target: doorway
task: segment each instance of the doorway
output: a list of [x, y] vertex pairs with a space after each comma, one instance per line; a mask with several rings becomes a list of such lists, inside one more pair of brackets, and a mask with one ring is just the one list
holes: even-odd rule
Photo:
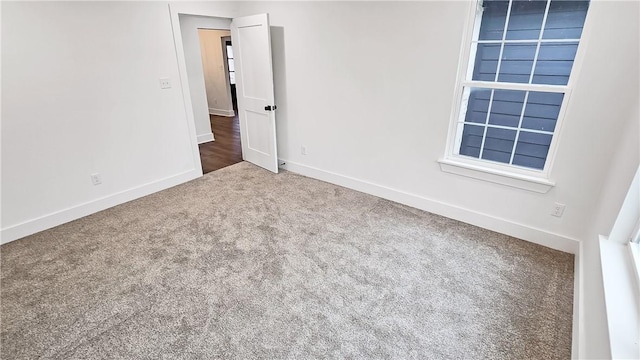
[[242, 146], [239, 123], [236, 90], [235, 67], [232, 44], [229, 30], [198, 28], [198, 33], [209, 116], [210, 127], [214, 139], [199, 144], [199, 148], [202, 170], [204, 174], [229, 166], [242, 161]]
[[[212, 131], [216, 126], [217, 116], [236, 118], [236, 122], [227, 127], [228, 133], [235, 134], [239, 131], [241, 159], [278, 174], [278, 163], [276, 129], [276, 111], [271, 52], [270, 27], [268, 14], [259, 14], [235, 18], [219, 17], [206, 6], [195, 4], [171, 3], [169, 7], [180, 76], [180, 81], [191, 140], [193, 160], [198, 172], [203, 171], [199, 144], [219, 141]], [[205, 88], [202, 57], [198, 36], [199, 29], [215, 29], [230, 30], [233, 41], [231, 45], [232, 57], [219, 66], [217, 71], [226, 73], [228, 81], [233, 76], [237, 85], [236, 101], [230, 101], [232, 110], [227, 109], [228, 113], [218, 114], [211, 112]], [[233, 61], [233, 73], [228, 72], [229, 61]], [[221, 47], [226, 51], [226, 42]], [[234, 155], [229, 160], [234, 162]], [[216, 104], [215, 109], [220, 109]]]

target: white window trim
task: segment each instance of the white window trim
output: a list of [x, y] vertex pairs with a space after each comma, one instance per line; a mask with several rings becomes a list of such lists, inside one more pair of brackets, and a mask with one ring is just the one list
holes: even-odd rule
[[[443, 158], [438, 160], [442, 171], [474, 178], [541, 193], [547, 193], [555, 184], [551, 175], [556, 156], [559, 141], [562, 137], [566, 113], [573, 88], [581, 70], [586, 46], [585, 43], [589, 36], [589, 21], [591, 10], [587, 14], [568, 83], [564, 86], [535, 84], [501, 83], [477, 81], [470, 81], [470, 74], [473, 70], [472, 62], [475, 57], [476, 33], [479, 32], [481, 13], [481, 0], [477, 0], [470, 6], [460, 50], [458, 69], [452, 104], [453, 104], [445, 152]], [[565, 94], [561, 106], [544, 168], [540, 170], [516, 166], [457, 154], [460, 145], [456, 142], [459, 138], [458, 133], [463, 128], [458, 126], [462, 112], [463, 90], [468, 86], [517, 90], [541, 91], [550, 92], [561, 92]]]
[[627, 250], [633, 247], [631, 243], [622, 244], [600, 235], [600, 255], [605, 303], [605, 307], [611, 354], [611, 358], [618, 359], [637, 359], [640, 355], [639, 341], [640, 337], [640, 310], [638, 306], [640, 302], [640, 295], [638, 291], [637, 275], [632, 275], [633, 262]]
[[629, 241], [628, 246], [635, 272], [636, 283], [640, 288], [640, 218], [639, 218], [635, 228]]
[[606, 315], [611, 353], [611, 359], [640, 359], [640, 300], [640, 282], [638, 270], [637, 253], [639, 245], [636, 241], [640, 235], [640, 169], [639, 167], [630, 185], [608, 237], [600, 235], [600, 256]]
[[634, 264], [635, 269], [636, 283], [640, 285], [640, 244], [636, 243], [629, 243], [628, 246], [631, 255], [633, 266]]

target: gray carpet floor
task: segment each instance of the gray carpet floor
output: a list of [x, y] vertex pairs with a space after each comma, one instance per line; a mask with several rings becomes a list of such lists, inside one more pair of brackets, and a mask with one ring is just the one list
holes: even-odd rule
[[159, 359], [242, 359], [323, 358], [396, 359], [481, 359], [566, 359], [570, 358], [574, 256], [337, 186], [285, 172], [276, 175], [244, 162], [181, 185], [1, 246], [1, 359]]

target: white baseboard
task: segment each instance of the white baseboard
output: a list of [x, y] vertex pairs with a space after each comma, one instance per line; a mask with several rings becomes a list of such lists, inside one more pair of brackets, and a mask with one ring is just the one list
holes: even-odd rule
[[209, 111], [210, 115], [222, 116], [229, 117], [233, 117], [235, 116], [235, 112], [233, 109], [229, 110], [213, 108], [209, 108]]
[[212, 132], [204, 134], [198, 135], [197, 136], [197, 143], [200, 144], [213, 141], [215, 140]]
[[285, 163], [281, 168], [306, 176], [324, 181], [369, 194], [443, 216], [484, 228], [561, 251], [573, 254], [577, 253], [579, 244], [578, 240], [561, 235], [489, 215], [436, 200], [362, 180], [290, 161], [280, 158], [279, 163]]
[[582, 290], [583, 273], [582, 268], [583, 261], [582, 257], [583, 251], [583, 245], [581, 242], [575, 255], [574, 272], [574, 285], [573, 308], [572, 339], [572, 344], [571, 359], [577, 360], [582, 358], [581, 355], [584, 354], [583, 348], [584, 344], [584, 333], [581, 324], [584, 324], [582, 320], [582, 301], [583, 297]]
[[77, 205], [8, 227], [0, 230], [0, 244], [7, 243], [38, 232], [48, 229], [109, 208], [189, 181], [202, 176], [202, 172], [199, 168], [188, 171], [145, 184], [123, 191]]

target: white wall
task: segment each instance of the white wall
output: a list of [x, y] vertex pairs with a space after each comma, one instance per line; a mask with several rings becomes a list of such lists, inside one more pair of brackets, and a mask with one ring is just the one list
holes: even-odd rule
[[230, 38], [231, 34], [228, 30], [221, 30], [199, 29], [198, 32], [202, 56], [203, 69], [209, 113], [214, 115], [225, 116], [234, 116], [234, 113], [227, 70], [228, 66], [226, 63], [226, 49], [222, 37]]
[[[590, 236], [609, 235], [616, 220], [621, 207], [626, 196], [640, 160], [640, 144], [638, 140], [640, 136], [640, 106], [638, 98], [629, 110], [628, 116], [621, 121], [617, 130], [621, 135], [617, 141], [601, 151], [612, 152], [602, 191], [599, 195], [598, 205], [594, 214], [594, 220], [589, 227]], [[640, 61], [640, 55], [636, 46], [635, 54], [630, 53], [630, 61]], [[629, 78], [640, 76], [637, 69], [635, 73], [630, 73]], [[640, 31], [640, 27], [637, 23], [634, 28]]]
[[[397, 199], [439, 213], [538, 242], [559, 243], [567, 239], [584, 239], [584, 327], [584, 357], [606, 355], [606, 326], [602, 323], [602, 296], [596, 265], [599, 260], [593, 235], [609, 231], [638, 161], [631, 155], [638, 142], [633, 124], [638, 95], [638, 3], [593, 1], [585, 30], [585, 59], [569, 105], [552, 177], [558, 185], [546, 194], [538, 194], [441, 172], [436, 161], [444, 153], [463, 29], [471, 2], [432, 1], [387, 3], [261, 2], [229, 4], [199, 3], [193, 7], [224, 17], [268, 12], [271, 16], [279, 153], [292, 169]], [[2, 230], [40, 217], [186, 173], [194, 174], [194, 146], [189, 140], [196, 130], [186, 122], [170, 25], [166, 3], [3, 3], [2, 16]], [[555, 201], [568, 204], [562, 219], [548, 215]], [[158, 77], [175, 78], [173, 89], [159, 90]], [[102, 172], [104, 184], [96, 187], [90, 184], [89, 173]], [[301, 145], [307, 146], [308, 156], [300, 155]], [[207, 104], [201, 84], [202, 104]]]
[[[196, 143], [190, 140], [195, 132], [186, 119], [167, 3], [148, 3], [116, 2], [66, 3], [4, 2], [2, 6], [2, 215], [1, 224], [3, 241], [8, 241], [148, 193], [201, 175]], [[89, 176], [96, 171], [102, 175], [102, 184], [94, 187]], [[159, 78], [170, 78], [174, 86], [169, 89], [160, 89]]]
[[181, 14], [179, 17], [189, 86], [196, 130], [198, 138], [198, 143], [201, 143], [213, 140], [209, 114], [209, 107], [207, 96], [200, 43], [200, 39], [198, 33], [198, 28], [219, 29], [230, 29], [230, 24], [231, 20], [227, 18], [215, 18]]

